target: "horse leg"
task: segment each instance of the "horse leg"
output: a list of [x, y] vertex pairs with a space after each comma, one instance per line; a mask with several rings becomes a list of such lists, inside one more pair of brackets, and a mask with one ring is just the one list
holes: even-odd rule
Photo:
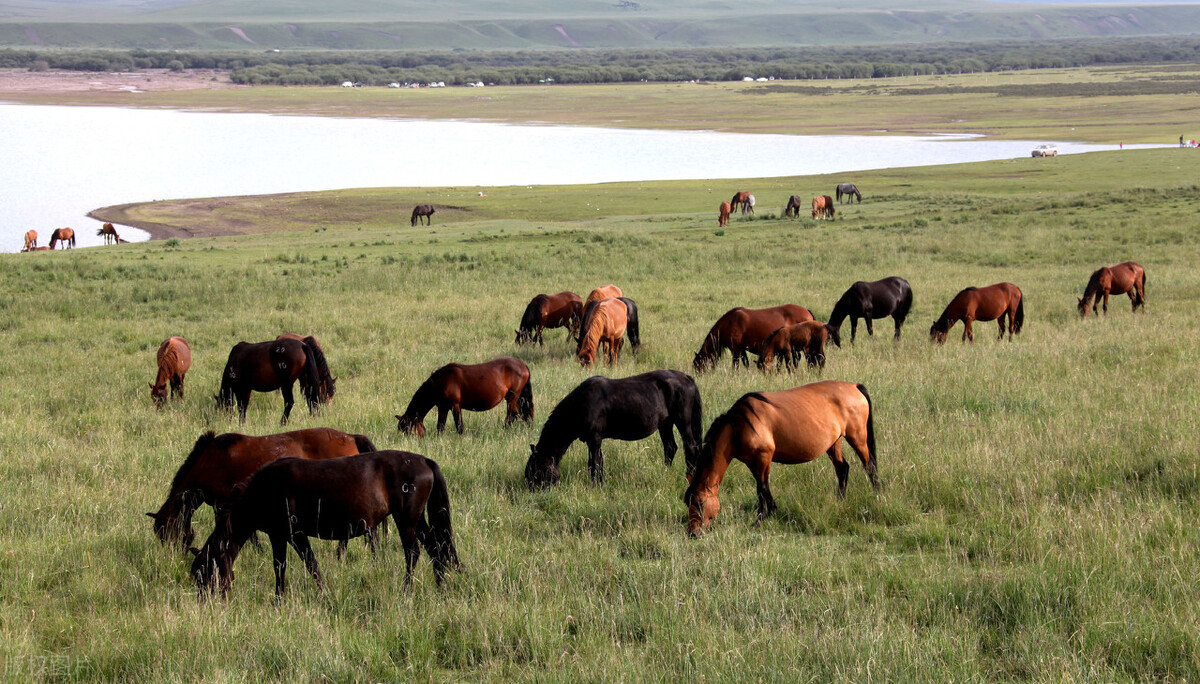
[[864, 319], [866, 327], [869, 337], [873, 337], [872, 311], [864, 311]]
[[999, 340], [1003, 341], [1005, 333], [1005, 316], [1007, 315], [1010, 321], [1010, 340], [1011, 338], [1011, 329], [1012, 313], [1004, 312], [997, 319], [999, 330]]
[[280, 425], [282, 426], [287, 424], [290, 414], [294, 404], [293, 388], [292, 384], [289, 383], [281, 385], [281, 391], [284, 402], [284, 410]]
[[834, 466], [838, 482], [838, 486], [837, 495], [839, 500], [844, 500], [847, 488], [848, 481], [849, 465], [845, 460], [842, 452], [840, 439], [831, 446], [827, 452]]
[[664, 447], [664, 463], [668, 468], [672, 465], [674, 456], [677, 453], [678, 447], [674, 437], [672, 424], [669, 421], [660, 426], [659, 431]]
[[771, 454], [760, 452], [753, 455], [750, 462], [752, 462], [751, 471], [755, 479], [758, 499], [758, 511], [756, 524], [760, 523], [774, 512], [777, 507], [769, 488], [769, 475], [771, 463]]
[[404, 586], [406, 589], [411, 587], [414, 570], [416, 564], [419, 559], [420, 551], [420, 547], [416, 530], [411, 524], [407, 527], [400, 527], [398, 520], [397, 522], [397, 528], [399, 532], [404, 550], [405, 560], [405, 575]]
[[846, 435], [846, 440], [858, 456], [865, 470], [874, 489], [878, 490], [881, 486], [877, 471], [874, 455], [869, 452], [867, 438], [864, 424], [858, 431], [851, 426], [847, 426]]
[[1105, 317], [1107, 314], [1108, 306], [1109, 292], [1105, 291], [1103, 294], [1103, 310]]
[[448, 412], [448, 407], [438, 406], [438, 414], [437, 431], [440, 435], [444, 430], [446, 424]]
[[305, 534], [299, 532], [294, 534], [290, 540], [291, 545], [295, 548], [299, 556], [304, 562], [307, 569], [316, 582], [317, 586], [320, 591], [324, 592], [325, 586], [315, 555], [308, 538]]
[[899, 340], [901, 336], [901, 328], [903, 324], [903, 319], [893, 314], [894, 326], [895, 324], [894, 336], [894, 340]]
[[338, 541], [336, 552], [336, 558], [339, 562], [343, 560], [346, 553], [348, 549], [348, 539], [342, 539]]
[[239, 391], [236, 395], [237, 404], [238, 406], [240, 423], [245, 423], [248, 404], [250, 397], [250, 390], [243, 391]]
[[506, 416], [504, 426], [508, 427], [515, 421], [518, 415], [518, 395], [514, 390], [510, 389], [506, 393], [505, 397], [507, 408]]
[[602, 438], [598, 436], [593, 436], [588, 438], [587, 443], [589, 454], [589, 472], [594, 486], [602, 483], [604, 478], [604, 470], [603, 455], [601, 449]]
[[970, 340], [973, 344], [973, 333], [972, 328], [973, 318], [963, 318], [964, 324], [963, 341]]
[[462, 416], [462, 410], [460, 404], [455, 404], [451, 407], [456, 430], [459, 435], [464, 434], [464, 426]]
[[851, 329], [851, 342], [853, 345], [856, 336], [857, 324], [857, 317], [852, 316], [850, 317]]
[[172, 399], [177, 392], [179, 399], [184, 399], [184, 380], [182, 376], [176, 376], [171, 379], [171, 385]]
[[275, 601], [277, 604], [285, 591], [286, 587], [286, 582], [285, 577], [287, 561], [287, 541], [281, 534], [271, 534], [271, 542], [273, 558], [273, 564], [276, 582], [275, 591]]

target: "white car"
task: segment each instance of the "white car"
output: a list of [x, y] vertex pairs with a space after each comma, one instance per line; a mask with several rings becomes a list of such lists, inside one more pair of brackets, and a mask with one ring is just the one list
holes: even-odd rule
[[1056, 157], [1058, 154], [1058, 150], [1056, 146], [1052, 144], [1042, 144], [1034, 148], [1031, 153], [1031, 157]]

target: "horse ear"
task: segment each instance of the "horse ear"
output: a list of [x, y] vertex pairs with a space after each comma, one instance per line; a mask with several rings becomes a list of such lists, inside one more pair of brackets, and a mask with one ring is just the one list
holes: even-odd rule
[[201, 553], [199, 549], [193, 546], [187, 549], [187, 551], [193, 555], [198, 557]]
[[398, 414], [394, 414], [395, 419], [400, 420], [402, 420], [402, 416]]
[[157, 521], [161, 518], [158, 514], [151, 512], [147, 512], [146, 515]]

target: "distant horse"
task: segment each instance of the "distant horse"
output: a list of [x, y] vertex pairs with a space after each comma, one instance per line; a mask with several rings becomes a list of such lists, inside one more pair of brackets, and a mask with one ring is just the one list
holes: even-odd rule
[[294, 403], [293, 385], [298, 379], [311, 415], [315, 413], [320, 403], [319, 388], [320, 384], [314, 352], [306, 343], [292, 339], [278, 339], [272, 341], [256, 343], [240, 342], [232, 348], [223, 372], [219, 394], [215, 398], [219, 405], [231, 409], [236, 398], [240, 421], [244, 423], [251, 391], [269, 392], [279, 389], [285, 402], [281, 425], [286, 425]]
[[61, 241], [64, 245], [64, 249], [68, 247], [74, 247], [76, 243], [74, 230], [68, 227], [66, 228], [59, 228], [52, 232], [49, 246], [52, 251], [55, 247], [57, 242]]
[[729, 202], [722, 202], [719, 207], [719, 213], [718, 224], [720, 227], [724, 227], [728, 225], [729, 220], [732, 209]]
[[577, 350], [577, 358], [583, 367], [589, 367], [595, 363], [601, 345], [607, 347], [606, 360], [609, 365], [615, 364], [618, 359], [628, 323], [628, 310], [625, 302], [614, 298], [602, 300], [596, 304], [595, 309], [586, 326], [581, 326], [580, 340]]
[[873, 486], [879, 488], [872, 402], [864, 385], [847, 382], [823, 381], [779, 392], [745, 394], [711, 424], [696, 463], [689, 463], [689, 486], [682, 498], [689, 509], [687, 532], [693, 538], [701, 536], [721, 509], [717, 492], [730, 464], [736, 459], [746, 463], [757, 484], [758, 520], [762, 521], [777, 508], [768, 484], [772, 463], [791, 464], [807, 463], [827, 453], [832, 460], [838, 480], [838, 498], [844, 498], [848, 480], [849, 466], [842, 453], [841, 438], [845, 438], [862, 462]]
[[800, 210], [804, 206], [802, 197], [798, 195], [791, 195], [783, 212], [784, 217], [798, 218]]
[[157, 408], [162, 408], [167, 400], [168, 391], [167, 387], [170, 383], [170, 394], [172, 398], [177, 394], [181, 400], [184, 396], [184, 379], [187, 372], [190, 368], [191, 360], [190, 348], [184, 337], [172, 336], [162, 342], [157, 352], [157, 376], [155, 382], [149, 385], [152, 400]]
[[697, 458], [702, 426], [702, 406], [698, 388], [690, 376], [675, 370], [659, 370], [619, 379], [594, 376], [584, 381], [562, 399], [550, 414], [526, 465], [525, 478], [530, 490], [557, 484], [560, 478], [559, 464], [568, 447], [577, 440], [587, 444], [589, 472], [594, 485], [603, 481], [604, 471], [601, 443], [604, 438], [634, 441], [643, 439], [658, 431], [664, 447], [664, 462], [669, 468], [678, 449], [672, 429], [677, 428], [682, 439], [686, 459], [691, 462]]
[[1005, 325], [1004, 317], [1008, 315], [1008, 332], [1010, 341], [1014, 333], [1019, 334], [1022, 329], [1024, 316], [1023, 307], [1023, 297], [1019, 288], [1011, 283], [1003, 282], [981, 288], [969, 287], [959, 292], [930, 328], [931, 339], [939, 344], [944, 342], [950, 329], [956, 321], [962, 320], [964, 324], [963, 340], [973, 340], [972, 323], [976, 320], [984, 321], [997, 320], [999, 327], [999, 339], [1004, 339]]
[[325, 459], [376, 451], [375, 445], [364, 435], [350, 434], [327, 428], [313, 428], [259, 437], [227, 432], [219, 436], [210, 431], [201, 435], [175, 475], [166, 500], [157, 513], [147, 513], [154, 521], [154, 532], [163, 544], [180, 540], [184, 547], [190, 546], [194, 538], [191, 520], [195, 511], [204, 503], [217, 508], [227, 504], [234, 486], [251, 476], [265, 464], [280, 458]]
[[24, 236], [24, 246], [22, 251], [33, 251], [37, 246], [37, 241], [38, 235], [37, 231], [31, 229], [26, 232]]
[[803, 353], [809, 367], [824, 368], [826, 359], [824, 351], [826, 341], [830, 340], [840, 348], [840, 339], [836, 328], [815, 320], [781, 327], [772, 333], [765, 343], [757, 364], [759, 369], [765, 371], [770, 369], [774, 360], [777, 367], [781, 362], [790, 374], [796, 366], [799, 355]]
[[735, 371], [740, 362], [749, 367], [748, 351], [761, 356], [763, 345], [769, 336], [781, 326], [813, 320], [813, 315], [806, 308], [789, 304], [763, 309], [748, 309], [737, 307], [726, 312], [710, 329], [693, 361], [693, 367], [698, 374], [713, 368], [725, 349], [729, 349], [733, 357], [732, 364]]
[[112, 223], [104, 223], [101, 228], [97, 232], [97, 236], [104, 236], [104, 244], [117, 243], [123, 242], [122, 241]]
[[516, 331], [515, 344], [534, 343], [543, 344], [543, 330], [547, 328], [567, 327], [571, 338], [576, 338], [582, 315], [582, 299], [576, 294], [568, 290], [553, 295], [538, 294], [528, 304], [522, 317], [519, 327]]
[[614, 298], [624, 296], [620, 287], [614, 284], [609, 284], [593, 289], [584, 300], [581, 309], [581, 315], [586, 311], [589, 305], [593, 302], [605, 299]]
[[414, 226], [421, 222], [423, 216], [425, 220], [425, 225], [431, 225], [431, 218], [436, 210], [432, 205], [426, 204], [423, 204], [414, 206], [411, 217], [411, 225]]
[[812, 203], [812, 218], [818, 220], [823, 218], [830, 219], [834, 218], [835, 210], [832, 198], [828, 196], [818, 196], [813, 198]]
[[424, 437], [424, 416], [436, 406], [438, 412], [437, 430], [439, 434], [444, 430], [448, 413], [452, 413], [457, 433], [463, 434], [462, 410], [487, 411], [503, 401], [507, 403], [505, 426], [509, 426], [518, 416], [527, 422], [532, 422], [534, 417], [534, 405], [529, 369], [525, 363], [513, 357], [501, 357], [488, 362], [471, 365], [451, 363], [436, 369], [415, 392], [403, 415], [396, 415], [400, 432]]
[[270, 537], [274, 564], [276, 602], [284, 594], [288, 544], [294, 548], [323, 592], [325, 585], [308, 537], [343, 540], [367, 534], [390, 515], [400, 534], [405, 553], [405, 587], [409, 586], [422, 544], [432, 559], [435, 578], [440, 586], [445, 572], [461, 567], [453, 541], [447, 484], [436, 462], [417, 454], [399, 451], [379, 451], [328, 460], [281, 459], [265, 465], [246, 482], [235, 487], [231, 504], [219, 514], [215, 530], [195, 556], [191, 572], [203, 600], [219, 585], [221, 595], [226, 596], [233, 583], [232, 566], [245, 543], [260, 529]]
[[1106, 316], [1109, 295], [1128, 294], [1134, 313], [1141, 306], [1144, 312], [1145, 286], [1145, 273], [1143, 268], [1135, 262], [1128, 261], [1114, 266], [1100, 268], [1092, 274], [1086, 287], [1083, 298], [1078, 300], [1078, 310], [1081, 317], [1086, 317], [1089, 303], [1094, 314], [1098, 314], [1097, 309], [1103, 299], [1103, 311]]
[[912, 306], [913, 297], [910, 285], [905, 279], [894, 276], [875, 281], [858, 281], [848, 288], [835, 305], [829, 319], [829, 324], [838, 331], [844, 319], [849, 316], [851, 325], [851, 342], [854, 343], [859, 318], [865, 319], [867, 333], [873, 337], [873, 329], [872, 320], [892, 316], [895, 326], [894, 339], [898, 340], [901, 335], [901, 328]]
[[[640, 348], [640, 329], [637, 305], [633, 300], [625, 297], [615, 297], [625, 304], [627, 317], [626, 334], [630, 342], [631, 350], [636, 354]], [[580, 328], [585, 330], [590, 322], [590, 316], [594, 314], [598, 301], [592, 301], [587, 306], [582, 316]], [[577, 355], [582, 342], [582, 334], [577, 341]]]
[[748, 203], [751, 193], [743, 191], [744, 192], [738, 192], [731, 198], [730, 202], [731, 212], [736, 211], [741, 207], [744, 214], [745, 212], [744, 206], [747, 201]]
[[756, 202], [755, 195], [747, 193], [745, 198], [741, 205], [741, 214], [744, 215], [749, 214], [753, 215]]
[[336, 377], [332, 376], [326, 357], [320, 344], [314, 336], [302, 336], [296, 333], [283, 333], [276, 338], [277, 340], [288, 339], [300, 341], [308, 345], [312, 352], [316, 365], [316, 370], [319, 378], [318, 395], [321, 404], [328, 404], [336, 393]]
[[836, 195], [838, 203], [842, 202], [843, 196], [851, 197], [860, 204], [862, 196], [855, 184], [849, 183], [844, 183], [836, 186]]

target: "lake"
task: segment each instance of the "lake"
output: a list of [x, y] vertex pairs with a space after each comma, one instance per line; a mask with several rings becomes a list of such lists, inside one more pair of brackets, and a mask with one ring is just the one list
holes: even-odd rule
[[[0, 251], [19, 252], [25, 230], [36, 229], [42, 245], [56, 227], [70, 226], [76, 229], [79, 246], [103, 244], [95, 234], [100, 224], [85, 213], [101, 206], [153, 200], [324, 190], [359, 187], [578, 184], [621, 181], [788, 176], [1026, 157], [1033, 146], [1046, 141], [989, 141], [966, 136], [791, 136], [499, 124], [459, 121], [360, 119], [87, 107], [36, 106], [0, 103], [0, 185], [6, 192], [0, 211]], [[1062, 154], [1115, 149], [1113, 145], [1058, 144]], [[149, 238], [146, 232], [122, 227], [122, 236], [135, 241]]]

